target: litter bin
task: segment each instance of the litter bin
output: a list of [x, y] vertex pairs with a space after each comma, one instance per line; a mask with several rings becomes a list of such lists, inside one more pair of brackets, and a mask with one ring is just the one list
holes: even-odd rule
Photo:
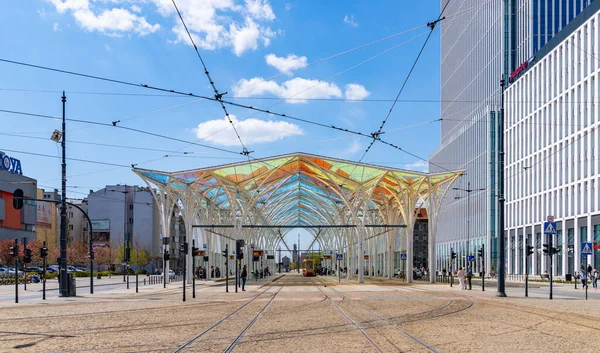
[[68, 273], [67, 280], [67, 284], [69, 296], [76, 296], [76, 282], [74, 277], [72, 273]]
[[102, 276], [100, 275], [102, 274], [97, 274], [97, 277], [95, 277], [99, 280], [100, 280]]
[[565, 279], [568, 283], [569, 282], [572, 280], [572, 274], [565, 274]]

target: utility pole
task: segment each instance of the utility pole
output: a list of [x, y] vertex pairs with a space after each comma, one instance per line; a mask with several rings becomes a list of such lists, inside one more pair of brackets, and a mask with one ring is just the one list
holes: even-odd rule
[[497, 297], [506, 297], [505, 288], [505, 254], [504, 250], [505, 244], [504, 236], [505, 220], [504, 176], [504, 105], [504, 95], [505, 85], [504, 74], [502, 74], [501, 82], [501, 103], [500, 114], [498, 122], [499, 158], [499, 184], [498, 188], [499, 218], [497, 235], [498, 239], [498, 264]]
[[68, 289], [67, 266], [67, 246], [66, 201], [66, 117], [65, 119], [66, 99], [65, 93], [63, 90], [62, 99], [62, 138], [61, 142], [62, 156], [62, 193], [61, 212], [60, 216], [61, 222], [60, 237], [59, 278], [59, 297], [68, 297], [69, 295]]

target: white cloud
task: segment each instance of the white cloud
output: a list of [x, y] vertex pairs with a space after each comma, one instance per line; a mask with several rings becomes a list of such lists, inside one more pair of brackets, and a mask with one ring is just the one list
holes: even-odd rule
[[[244, 6], [237, 5], [231, 0], [179, 0], [177, 4], [197, 46], [204, 49], [209, 50], [231, 47], [236, 55], [240, 56], [248, 50], [257, 50], [261, 44], [265, 47], [269, 45], [271, 40], [277, 34], [271, 28], [262, 24], [264, 22], [270, 22], [276, 18], [267, 0], [246, 0]], [[176, 15], [171, 0], [152, 0], [156, 5], [159, 13], [166, 17], [173, 17], [177, 24], [172, 29], [176, 36], [174, 43], [182, 43], [191, 45], [188, 36]], [[242, 20], [234, 19], [242, 15]]]
[[279, 84], [274, 81], [268, 81], [261, 78], [253, 78], [249, 80], [241, 79], [232, 89], [236, 96], [258, 96], [266, 94], [271, 94], [281, 98], [295, 98], [286, 101], [289, 103], [305, 103], [306, 99], [325, 98], [342, 97], [342, 93], [339, 87], [333, 83], [323, 81], [298, 78], [292, 79]]
[[59, 30], [59, 24], [55, 22], [53, 25], [53, 31], [56, 32]]
[[127, 33], [136, 33], [141, 36], [156, 32], [160, 29], [160, 24], [149, 24], [145, 17], [138, 16], [123, 8], [117, 8], [94, 10], [91, 8], [89, 0], [46, 0], [51, 2], [59, 13], [70, 12], [80, 26], [91, 32], [96, 31], [107, 35], [118, 36]]
[[367, 90], [366, 91], [365, 87], [359, 84], [352, 83], [350, 84], [345, 85], [345, 98], [351, 100], [362, 100], [368, 97], [371, 93]]
[[113, 51], [112, 50], [111, 46], [109, 44], [105, 44], [105, 50], [109, 52]]
[[[290, 136], [304, 135], [302, 129], [298, 126], [294, 124], [282, 121], [267, 121], [251, 118], [239, 122], [234, 115], [230, 116], [244, 144], [248, 145], [278, 141]], [[208, 121], [201, 123], [193, 130], [197, 138], [219, 145], [230, 146], [239, 145], [239, 142], [226, 116], [222, 119]]]
[[286, 57], [278, 57], [274, 54], [269, 54], [265, 56], [267, 64], [274, 67], [281, 73], [289, 75], [294, 71], [303, 68], [307, 66], [307, 57], [305, 56], [299, 57], [294, 54], [290, 54]]
[[356, 140], [353, 140], [349, 146], [345, 149], [344, 154], [348, 156], [351, 156], [355, 154], [363, 149], [363, 147], [359, 141], [355, 139]]
[[275, 15], [272, 9], [267, 0], [245, 0], [247, 10], [254, 19], [261, 20], [271, 21], [275, 19]]
[[429, 163], [425, 161], [418, 161], [416, 162], [404, 165], [404, 168], [410, 170], [418, 171], [423, 172], [428, 172], [429, 168]]
[[290, 11], [293, 7], [293, 5], [289, 3], [286, 3], [285, 8], [286, 11]]
[[132, 12], [138, 13], [142, 13], [140, 12], [142, 11], [140, 7], [136, 5], [132, 5], [130, 8]]
[[345, 15], [344, 19], [344, 23], [348, 24], [349, 25], [354, 27], [358, 27], [359, 25], [357, 21], [355, 19], [354, 15]]

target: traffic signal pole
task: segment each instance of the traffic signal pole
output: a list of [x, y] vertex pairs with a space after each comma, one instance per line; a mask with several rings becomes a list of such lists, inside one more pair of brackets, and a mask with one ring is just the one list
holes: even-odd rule
[[15, 238], [14, 252], [14, 256], [15, 276], [15, 303], [18, 303], [18, 282], [19, 278], [18, 273], [18, 252], [19, 254], [18, 247], [18, 238]]
[[225, 244], [225, 262], [226, 280], [226, 293], [230, 292], [229, 291], [228, 283], [229, 279], [229, 265], [228, 267], [229, 261], [229, 257], [228, 244]]
[[60, 233], [60, 250], [59, 273], [59, 296], [64, 297], [68, 297], [69, 295], [68, 289], [67, 266], [67, 228], [66, 220], [67, 222], [66, 211], [66, 143], [65, 145], [66, 137], [66, 122], [65, 113], [66, 97], [64, 91], [61, 98], [62, 102], [62, 141], [61, 139], [62, 157], [61, 171], [62, 177], [62, 197], [60, 217], [61, 222]]

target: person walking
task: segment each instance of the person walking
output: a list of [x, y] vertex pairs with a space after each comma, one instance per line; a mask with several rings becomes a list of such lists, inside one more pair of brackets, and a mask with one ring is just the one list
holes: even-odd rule
[[459, 277], [459, 283], [462, 291], [466, 289], [465, 275], [465, 272], [464, 267], [460, 267], [460, 268], [457, 273], [458, 279]]
[[245, 287], [247, 276], [247, 265], [244, 265], [240, 276], [242, 283], [242, 291], [245, 291]]
[[471, 290], [472, 290], [472, 280], [473, 274], [472, 270], [471, 265], [469, 265], [467, 270], [466, 277], [467, 275], [468, 285], [468, 289]]
[[588, 263], [587, 271], [588, 277], [591, 278], [592, 274], [593, 268], [590, 263], [589, 265]]
[[586, 270], [583, 265], [581, 265], [580, 270], [580, 277], [582, 285], [582, 289], [586, 287], [584, 286], [587, 286], [587, 274]]
[[593, 269], [591, 278], [592, 280], [593, 289], [597, 290], [598, 286], [598, 280], [600, 277], [600, 276], [599, 272], [595, 269]]

